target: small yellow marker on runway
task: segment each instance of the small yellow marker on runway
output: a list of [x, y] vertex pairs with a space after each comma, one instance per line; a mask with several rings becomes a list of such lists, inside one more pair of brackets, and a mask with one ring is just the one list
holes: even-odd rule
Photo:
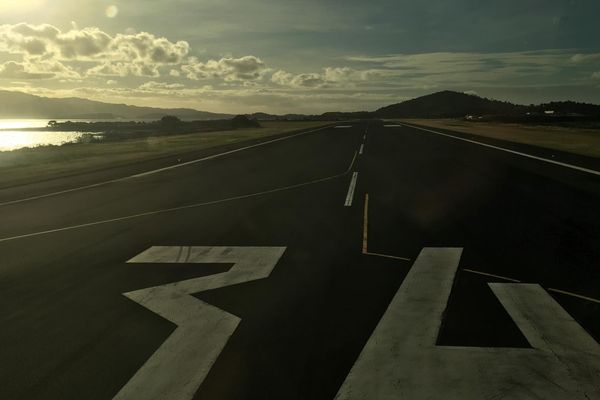
[[365, 195], [364, 213], [363, 224], [363, 234], [362, 253], [367, 255], [368, 251], [368, 213], [369, 195], [367, 192]]
[[373, 253], [368, 251], [368, 216], [369, 196], [367, 192], [365, 195], [365, 201], [363, 219], [363, 235], [362, 250], [362, 254], [381, 257], [394, 259], [406, 261], [411, 261], [411, 259], [407, 258], [377, 253]]

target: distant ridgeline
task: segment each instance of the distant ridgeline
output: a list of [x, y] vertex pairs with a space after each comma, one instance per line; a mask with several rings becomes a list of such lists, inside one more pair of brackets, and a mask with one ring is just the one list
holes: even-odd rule
[[[374, 118], [464, 118], [472, 120], [493, 120], [505, 122], [543, 122], [554, 123], [564, 121], [593, 121], [600, 122], [600, 106], [569, 101], [555, 102], [528, 106], [484, 98], [474, 95], [451, 91], [442, 91], [381, 108], [373, 112], [328, 112], [317, 115], [292, 114], [278, 115], [263, 113], [246, 114], [248, 120], [304, 120], [329, 121]], [[125, 122], [116, 122], [120, 120], [142, 120], [153, 119], [157, 120], [166, 115], [173, 116], [181, 120], [189, 120], [199, 128], [212, 129], [210, 124], [204, 125], [197, 121], [218, 120], [215, 126], [222, 126], [224, 120], [231, 119], [233, 115], [213, 113], [183, 108], [165, 109], [106, 103], [76, 98], [47, 98], [16, 92], [0, 91], [0, 118], [109, 119], [116, 120], [106, 125], [100, 122], [75, 128], [77, 122], [59, 125], [64, 130], [106, 131], [111, 128], [120, 129], [153, 129], [157, 127], [158, 122], [145, 123]], [[194, 125], [180, 125], [176, 129], [187, 129]]]
[[600, 106], [569, 101], [548, 103], [537, 105], [519, 105], [508, 102], [487, 99], [474, 95], [451, 91], [442, 91], [384, 107], [372, 112], [329, 112], [318, 115], [301, 115], [297, 114], [277, 115], [262, 113], [249, 114], [250, 117], [259, 120], [340, 120], [374, 118], [465, 118], [475, 120], [493, 120], [503, 122], [542, 122], [554, 123], [564, 121], [600, 121]]
[[539, 120], [570, 120], [579, 119], [600, 120], [600, 106], [596, 105], [567, 101], [525, 106], [480, 97], [463, 93], [448, 91], [443, 91], [381, 108], [374, 113], [379, 117], [384, 118], [462, 118], [466, 117], [484, 119], [524, 121]]

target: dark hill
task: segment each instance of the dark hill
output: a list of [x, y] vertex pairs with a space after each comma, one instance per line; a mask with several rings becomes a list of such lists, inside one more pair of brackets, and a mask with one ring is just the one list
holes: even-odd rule
[[375, 112], [377, 117], [386, 118], [403, 118], [407, 117], [422, 118], [452, 118], [463, 117], [467, 115], [514, 115], [526, 112], [526, 107], [506, 102], [488, 99], [473, 95], [451, 91], [442, 91], [385, 107], [381, 108]]
[[184, 108], [170, 109], [165, 109], [150, 107], [141, 107], [122, 104], [113, 104], [78, 98], [50, 98], [37, 96], [19, 92], [0, 91], [0, 118], [27, 118], [74, 119], [78, 118], [91, 119], [95, 118], [106, 119], [159, 119], [165, 115], [171, 115], [188, 120], [206, 120], [231, 118], [231, 115], [213, 113]]

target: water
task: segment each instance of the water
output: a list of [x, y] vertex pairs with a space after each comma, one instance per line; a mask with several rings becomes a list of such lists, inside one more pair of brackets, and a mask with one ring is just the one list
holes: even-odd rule
[[[27, 147], [35, 147], [49, 145], [60, 145], [75, 142], [87, 132], [37, 131], [19, 131], [13, 129], [28, 128], [42, 128], [46, 126], [49, 120], [47, 119], [0, 119], [0, 151], [9, 151]], [[77, 120], [84, 122], [91, 122], [94, 120]], [[67, 120], [56, 120], [59, 122], [63, 122]]]

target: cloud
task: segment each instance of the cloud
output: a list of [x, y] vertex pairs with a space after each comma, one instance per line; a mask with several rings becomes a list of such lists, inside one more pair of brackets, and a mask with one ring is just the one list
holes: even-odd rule
[[456, 52], [445, 52], [410, 54], [396, 54], [380, 56], [358, 56], [346, 57], [346, 61], [377, 66], [378, 71], [384, 72], [384, 76], [397, 78], [389, 80], [392, 84], [405, 83], [460, 87], [462, 85], [492, 86], [497, 84], [516, 86], [546, 86], [564, 82], [567, 77], [570, 83], [583, 83], [592, 73], [591, 69], [600, 55], [596, 53], [582, 54], [574, 54], [573, 50], [566, 49], [533, 51], [494, 53]]
[[85, 72], [87, 76], [121, 77], [129, 76], [130, 75], [142, 77], [159, 77], [160, 73], [156, 64], [148, 64], [140, 62], [127, 63], [125, 62], [105, 62], [89, 69]]
[[67, 62], [91, 62], [102, 63], [91, 68], [87, 71], [87, 75], [116, 76], [136, 75], [154, 77], [159, 75], [158, 69], [162, 65], [171, 65], [180, 64], [187, 56], [190, 50], [189, 44], [185, 41], [173, 42], [163, 37], [159, 37], [147, 32], [121, 34], [111, 35], [95, 27], [88, 27], [81, 29], [74, 28], [65, 32], [49, 24], [34, 25], [23, 23], [11, 25], [0, 25], [0, 51], [21, 56], [25, 59], [35, 57], [40, 59]]
[[27, 80], [60, 78], [63, 79], [79, 79], [80, 75], [75, 71], [59, 62], [55, 61], [45, 61], [33, 63], [28, 61], [22, 62], [8, 61], [0, 65], [0, 79], [27, 79]]
[[71, 63], [84, 71], [85, 76], [119, 77], [134, 76], [155, 78], [160, 76], [162, 67], [170, 67], [170, 76], [177, 77], [183, 74], [190, 79], [196, 80], [210, 78], [217, 78], [230, 82], [259, 80], [268, 70], [260, 58], [250, 55], [239, 58], [224, 57], [218, 60], [209, 60], [203, 63], [194, 57], [187, 57], [191, 49], [187, 41], [174, 41], [146, 32], [129, 31], [112, 35], [96, 27], [78, 28], [75, 23], [70, 30], [64, 31], [50, 24], [35, 24], [20, 23], [0, 25], [0, 52], [18, 55], [22, 60], [37, 63], [41, 60], [49, 62]]
[[593, 61], [597, 62], [600, 61], [600, 53], [579, 53], [574, 55], [569, 59], [574, 63], [579, 63]]
[[354, 87], [357, 83], [364, 82], [376, 77], [381, 76], [385, 73], [373, 69], [363, 70], [358, 70], [348, 67], [325, 67], [321, 73], [307, 73], [295, 74], [282, 70], [275, 72], [271, 78], [272, 82], [282, 86], [286, 86], [294, 88], [319, 88], [342, 87]]
[[46, 79], [53, 78], [55, 74], [51, 73], [31, 72], [27, 70], [24, 64], [12, 61], [8, 61], [0, 66], [0, 79]]
[[210, 60], [205, 63], [200, 62], [195, 58], [190, 58], [189, 63], [181, 66], [181, 68], [188, 78], [193, 80], [197, 80], [209, 78], [221, 78], [227, 81], [243, 81], [260, 79], [268, 71], [263, 61], [259, 58], [252, 55], [248, 55], [240, 58], [222, 58], [219, 60]]
[[171, 84], [163, 82], [149, 81], [139, 86], [139, 90], [156, 91], [179, 89], [185, 88], [185, 85], [176, 83], [171, 83]]
[[297, 88], [315, 88], [324, 87], [327, 83], [324, 76], [322, 74], [314, 73], [309, 73], [293, 74], [283, 70], [279, 70], [274, 73], [271, 78], [272, 82], [282, 86], [287, 86]]

